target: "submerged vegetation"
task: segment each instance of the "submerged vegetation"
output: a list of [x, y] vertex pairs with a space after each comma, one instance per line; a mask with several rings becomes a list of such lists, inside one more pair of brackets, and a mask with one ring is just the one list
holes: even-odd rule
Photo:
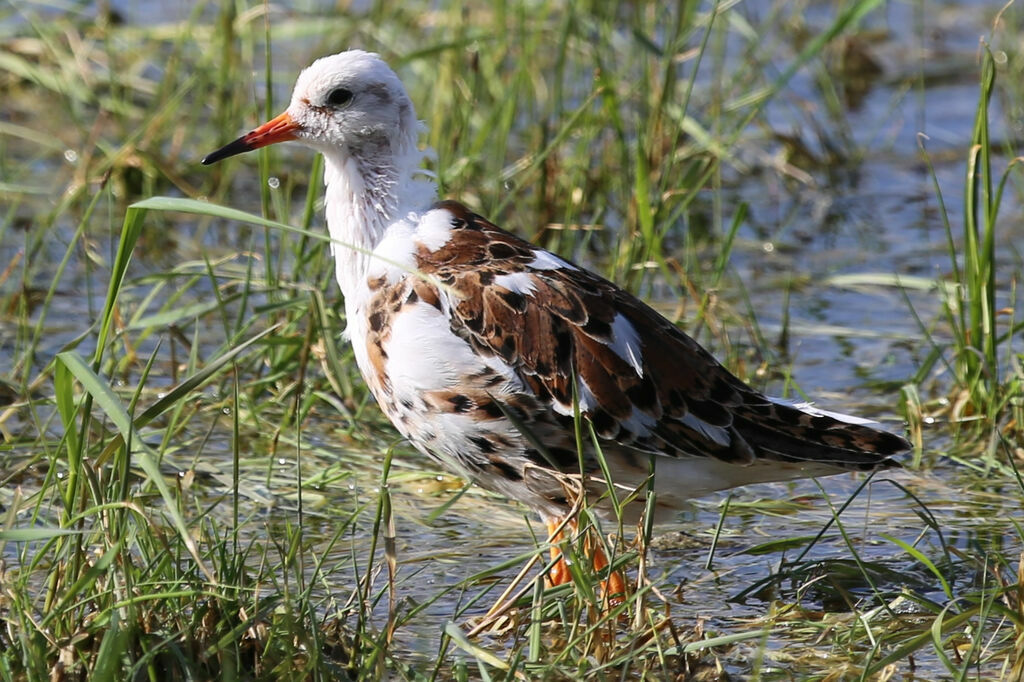
[[[1023, 528], [1024, 358], [1021, 347], [1022, 176], [1017, 159], [1024, 98], [1017, 5], [978, 20], [978, 7], [932, 16], [930, 4], [830, 3], [483, 3], [372, 3], [352, 11], [201, 2], [180, 15], [152, 6], [115, 10], [15, 2], [2, 11], [0, 150], [0, 649], [0, 679], [697, 679], [1021, 679], [1024, 675]], [[680, 530], [603, 526], [614, 565], [624, 567], [636, 590], [621, 607], [604, 609], [595, 577], [573, 562], [573, 587], [543, 588], [544, 537], [529, 537], [520, 508], [434, 471], [394, 433], [368, 397], [341, 334], [345, 326], [322, 220], [320, 161], [302, 150], [274, 149], [213, 169], [198, 166], [202, 154], [281, 109], [297, 70], [312, 58], [347, 47], [380, 51], [401, 73], [424, 120], [442, 194], [458, 197], [504, 226], [626, 285], [680, 324], [741, 376], [772, 392], [906, 422], [917, 447], [905, 473], [758, 487], [696, 502]]]

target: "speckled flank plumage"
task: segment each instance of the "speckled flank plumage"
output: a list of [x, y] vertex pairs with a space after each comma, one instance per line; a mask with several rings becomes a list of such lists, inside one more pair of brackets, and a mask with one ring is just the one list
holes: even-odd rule
[[387, 416], [416, 447], [479, 484], [524, 502], [549, 518], [565, 515], [572, 501], [566, 480], [587, 481], [596, 499], [606, 492], [593, 451], [577, 454], [573, 432], [575, 407], [597, 433], [615, 486], [624, 494], [643, 488], [653, 467], [659, 504], [670, 510], [692, 496], [747, 483], [897, 466], [889, 457], [909, 447], [904, 439], [851, 418], [766, 397], [737, 379], [680, 329], [613, 283], [504, 231], [454, 201], [435, 202], [434, 186], [418, 169], [424, 153], [415, 148], [418, 126], [412, 104], [397, 77], [376, 55], [353, 50], [319, 60], [301, 74], [287, 112], [208, 157], [208, 162], [273, 142], [295, 139], [324, 153], [327, 213], [356, 361], [368, 385]]

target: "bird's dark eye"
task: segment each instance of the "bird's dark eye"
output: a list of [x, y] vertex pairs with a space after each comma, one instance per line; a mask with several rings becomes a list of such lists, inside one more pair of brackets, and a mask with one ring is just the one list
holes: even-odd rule
[[327, 104], [334, 106], [342, 106], [347, 104], [353, 99], [353, 92], [345, 88], [336, 88], [329, 93], [326, 100]]

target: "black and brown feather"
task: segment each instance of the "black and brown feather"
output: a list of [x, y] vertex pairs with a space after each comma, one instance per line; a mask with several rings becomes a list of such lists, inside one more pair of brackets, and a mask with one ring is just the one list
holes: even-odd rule
[[[466, 381], [466, 389], [424, 395], [425, 409], [470, 414], [483, 421], [505, 419], [503, 410], [512, 409], [524, 422], [549, 434], [567, 434], [549, 445], [560, 455], [554, 463], [530, 450], [526, 455], [533, 465], [578, 472], [579, 463], [569, 437], [575, 380], [585, 384], [595, 400], [581, 412], [601, 438], [637, 455], [652, 454], [678, 458], [707, 457], [740, 467], [766, 460], [796, 465], [813, 464], [841, 470], [869, 470], [899, 465], [888, 457], [909, 448], [905, 439], [886, 431], [809, 412], [771, 400], [735, 377], [688, 335], [644, 303], [607, 280], [576, 266], [532, 268], [540, 249], [495, 226], [454, 201], [434, 205], [452, 214], [451, 237], [434, 251], [422, 246], [414, 254], [417, 271], [427, 277], [409, 276], [399, 286], [377, 287], [369, 311], [369, 353], [382, 382], [387, 382], [383, 353], [389, 315], [399, 314], [403, 306], [424, 302], [447, 313], [452, 333], [465, 340], [479, 356], [498, 358], [512, 368], [528, 391], [497, 407], [483, 375]], [[503, 458], [502, 444], [484, 440], [475, 443], [479, 452], [466, 454], [467, 469], [517, 480], [524, 476], [523, 463]], [[639, 348], [638, 358], [625, 358], [615, 348], [613, 326], [620, 315], [634, 328]], [[529, 293], [499, 285], [501, 275], [529, 276]], [[443, 284], [443, 292], [430, 279]]]

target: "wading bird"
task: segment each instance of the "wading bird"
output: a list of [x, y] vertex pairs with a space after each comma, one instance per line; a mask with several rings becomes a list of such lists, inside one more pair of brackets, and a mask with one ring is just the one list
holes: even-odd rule
[[[768, 397], [735, 377], [694, 340], [647, 305], [604, 278], [505, 231], [455, 201], [437, 201], [435, 185], [420, 168], [425, 153], [417, 146], [420, 125], [408, 94], [393, 70], [376, 54], [353, 50], [318, 59], [299, 75], [287, 111], [204, 158], [204, 165], [275, 143], [295, 140], [323, 154], [325, 161], [326, 217], [352, 345], [359, 370], [386, 416], [414, 446], [450, 470], [535, 509], [544, 518], [554, 543], [583, 492], [594, 507], [609, 509], [611, 490], [623, 499], [636, 498], [626, 509], [641, 510], [652, 470], [657, 510], [670, 513], [692, 497], [746, 484], [899, 466], [888, 457], [909, 448], [904, 438], [869, 426], [865, 420]], [[577, 414], [591, 426], [601, 447], [578, 452], [573, 426]], [[555, 585], [571, 579], [565, 563], [555, 563], [547, 578]], [[613, 571], [606, 590], [614, 595], [625, 587]], [[599, 548], [590, 556], [598, 571], [608, 562]], [[610, 481], [605, 480], [599, 457], [603, 457]]]

